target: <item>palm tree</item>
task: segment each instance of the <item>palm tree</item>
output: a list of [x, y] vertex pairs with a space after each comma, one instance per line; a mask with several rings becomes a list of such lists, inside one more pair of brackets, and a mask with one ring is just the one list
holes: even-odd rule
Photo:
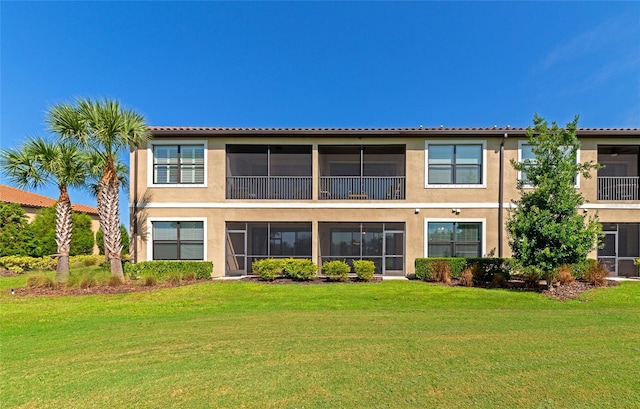
[[34, 189], [46, 184], [57, 184], [60, 194], [56, 206], [56, 240], [58, 255], [56, 274], [56, 282], [63, 283], [67, 281], [69, 274], [69, 253], [72, 234], [72, 213], [71, 204], [67, 187], [83, 185], [86, 175], [86, 169], [81, 158], [81, 153], [75, 145], [66, 143], [53, 143], [41, 138], [32, 138], [25, 143], [21, 149], [4, 150], [0, 152], [0, 165], [4, 174], [11, 180], [19, 186]]
[[49, 123], [51, 130], [59, 134], [66, 140], [70, 140], [79, 143], [89, 151], [96, 152], [104, 161], [98, 187], [97, 197], [100, 222], [104, 234], [105, 254], [109, 255], [111, 274], [123, 280], [124, 276], [120, 257], [121, 247], [121, 240], [119, 226], [119, 205], [118, 200], [120, 183], [116, 164], [118, 153], [126, 148], [139, 146], [148, 139], [149, 133], [144, 117], [132, 110], [122, 108], [117, 101], [107, 99], [100, 101], [95, 101], [91, 99], [78, 99], [75, 106], [70, 104], [64, 104], [55, 106], [50, 110]]
[[[85, 152], [83, 159], [87, 167], [88, 174], [85, 185], [90, 194], [98, 199], [98, 207], [100, 207], [99, 192], [99, 183], [102, 177], [102, 173], [105, 165], [105, 158], [100, 152], [92, 151], [90, 152]], [[128, 167], [118, 158], [116, 158], [115, 167], [121, 189], [128, 189]], [[104, 248], [106, 261], [110, 261], [110, 255]]]

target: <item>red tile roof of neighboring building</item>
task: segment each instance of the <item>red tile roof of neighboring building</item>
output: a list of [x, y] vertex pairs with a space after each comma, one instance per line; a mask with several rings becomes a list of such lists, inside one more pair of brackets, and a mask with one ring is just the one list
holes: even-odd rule
[[[23, 206], [42, 208], [53, 206], [56, 202], [54, 199], [5, 185], [0, 185], [0, 201], [10, 203], [17, 203]], [[72, 204], [72, 208], [74, 211], [96, 215], [98, 214], [98, 210], [90, 206], [79, 204]]]

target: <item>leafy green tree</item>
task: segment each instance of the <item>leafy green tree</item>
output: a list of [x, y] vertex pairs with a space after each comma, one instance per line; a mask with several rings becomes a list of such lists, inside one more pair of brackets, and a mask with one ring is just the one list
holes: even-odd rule
[[560, 265], [576, 263], [586, 259], [588, 253], [596, 247], [601, 227], [596, 216], [588, 216], [577, 210], [584, 202], [583, 196], [575, 187], [576, 176], [590, 177], [589, 171], [598, 167], [594, 162], [577, 163], [577, 154], [580, 144], [576, 135], [578, 116], [563, 129], [553, 122], [550, 128], [546, 121], [536, 114], [533, 119], [534, 127], [527, 131], [528, 142], [536, 159], [520, 162], [511, 161], [513, 167], [522, 172], [523, 177], [518, 183], [520, 199], [512, 202], [516, 206], [511, 210], [507, 224], [510, 244], [514, 257], [524, 265], [539, 269], [544, 275], [549, 286], [554, 269]]
[[118, 200], [120, 183], [116, 166], [118, 153], [131, 147], [140, 146], [149, 138], [149, 131], [143, 116], [132, 110], [126, 109], [120, 106], [119, 102], [107, 99], [100, 101], [95, 101], [91, 99], [78, 99], [76, 105], [64, 104], [56, 106], [50, 118], [49, 124], [51, 129], [62, 136], [66, 140], [71, 140], [102, 157], [103, 163], [100, 181], [98, 185], [97, 200], [101, 227], [104, 233], [104, 241], [105, 253], [109, 257], [111, 273], [122, 280], [124, 279], [121, 257], [122, 244], [119, 226], [119, 204]]
[[[86, 168], [81, 159], [81, 154], [76, 145], [67, 143], [54, 143], [41, 138], [37, 137], [28, 140], [20, 149], [4, 150], [0, 152], [0, 166], [9, 179], [19, 186], [34, 189], [47, 184], [53, 184], [57, 186], [60, 193], [56, 207], [56, 237], [57, 251], [59, 255], [56, 270], [56, 280], [61, 283], [66, 282], [69, 274], [69, 255], [72, 232], [72, 214], [71, 203], [68, 192], [68, 186], [82, 186], [86, 176]], [[51, 120], [51, 112], [48, 119]]]
[[[38, 257], [55, 253], [56, 249], [55, 235], [56, 213], [55, 207], [51, 207], [40, 210], [34, 220], [30, 223], [29, 228], [32, 234], [36, 249], [32, 255]], [[95, 242], [94, 235], [91, 229], [92, 219], [84, 213], [72, 212], [72, 235], [69, 254], [70, 256], [87, 254], [92, 254]]]
[[34, 248], [33, 239], [28, 227], [28, 220], [22, 207], [16, 203], [8, 203], [0, 202], [0, 257], [17, 255], [22, 256], [30, 255]]
[[[129, 234], [127, 228], [122, 224], [120, 224], [120, 231], [122, 242], [122, 248], [121, 255], [129, 254], [129, 241], [130, 243]], [[100, 228], [96, 234], [96, 242], [99, 249], [100, 254], [104, 256], [104, 234]]]

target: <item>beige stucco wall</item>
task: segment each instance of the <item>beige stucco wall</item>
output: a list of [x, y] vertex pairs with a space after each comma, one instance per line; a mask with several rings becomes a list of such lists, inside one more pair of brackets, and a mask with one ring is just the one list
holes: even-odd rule
[[[405, 271], [412, 274], [414, 259], [425, 255], [425, 219], [480, 220], [484, 222], [484, 254], [498, 254], [498, 209], [500, 161], [499, 156], [502, 137], [434, 136], [428, 140], [477, 140], [486, 144], [484, 188], [425, 188], [425, 137], [349, 137], [317, 136], [311, 137], [289, 136], [257, 137], [250, 136], [214, 137], [164, 137], [157, 140], [178, 140], [182, 143], [206, 141], [207, 187], [151, 187], [147, 178], [151, 173], [147, 160], [148, 150], [142, 149], [131, 154], [132, 170], [137, 160], [137, 181], [135, 173], [130, 180], [131, 198], [137, 197], [143, 208], [138, 214], [140, 232], [137, 242], [136, 260], [147, 260], [146, 231], [148, 217], [206, 218], [206, 259], [214, 261], [214, 275], [224, 275], [225, 239], [225, 221], [257, 222], [294, 221], [312, 222], [315, 237], [318, 222], [402, 222], [406, 224], [405, 240], [406, 244]], [[394, 201], [343, 201], [317, 200], [318, 145], [362, 145], [406, 144], [406, 200]], [[227, 143], [240, 144], [312, 144], [314, 186], [313, 199], [301, 201], [260, 200], [225, 200], [225, 180], [226, 168], [225, 147]], [[596, 172], [591, 179], [580, 178], [580, 189], [587, 200], [586, 207], [589, 214], [598, 214], [602, 222], [640, 222], [640, 202], [600, 202], [596, 200], [597, 176]], [[518, 141], [526, 140], [522, 135], [518, 137], [510, 136], [504, 140], [504, 204], [519, 197], [516, 187], [518, 175], [509, 162], [518, 158]], [[597, 161], [598, 138], [583, 138], [580, 161]], [[639, 144], [640, 140], [632, 138], [606, 139], [607, 144]], [[503, 256], [511, 256], [507, 233], [503, 230]], [[508, 216], [508, 210], [504, 210], [504, 221]], [[460, 209], [459, 215], [451, 209]], [[314, 245], [314, 257], [318, 250]]]

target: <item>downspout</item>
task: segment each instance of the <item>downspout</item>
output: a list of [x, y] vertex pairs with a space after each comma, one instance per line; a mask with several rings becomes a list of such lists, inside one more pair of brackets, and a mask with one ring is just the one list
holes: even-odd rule
[[507, 138], [509, 133], [505, 132], [501, 141], [500, 147], [499, 164], [499, 187], [498, 210], [498, 257], [503, 258], [503, 249], [504, 211], [503, 207], [504, 197], [504, 143]]
[[132, 249], [133, 247], [132, 256], [132, 262], [134, 265], [137, 261], [137, 242], [138, 220], [137, 215], [138, 193], [138, 155], [139, 147], [136, 146], [134, 156], [134, 171], [133, 192], [132, 227]]

